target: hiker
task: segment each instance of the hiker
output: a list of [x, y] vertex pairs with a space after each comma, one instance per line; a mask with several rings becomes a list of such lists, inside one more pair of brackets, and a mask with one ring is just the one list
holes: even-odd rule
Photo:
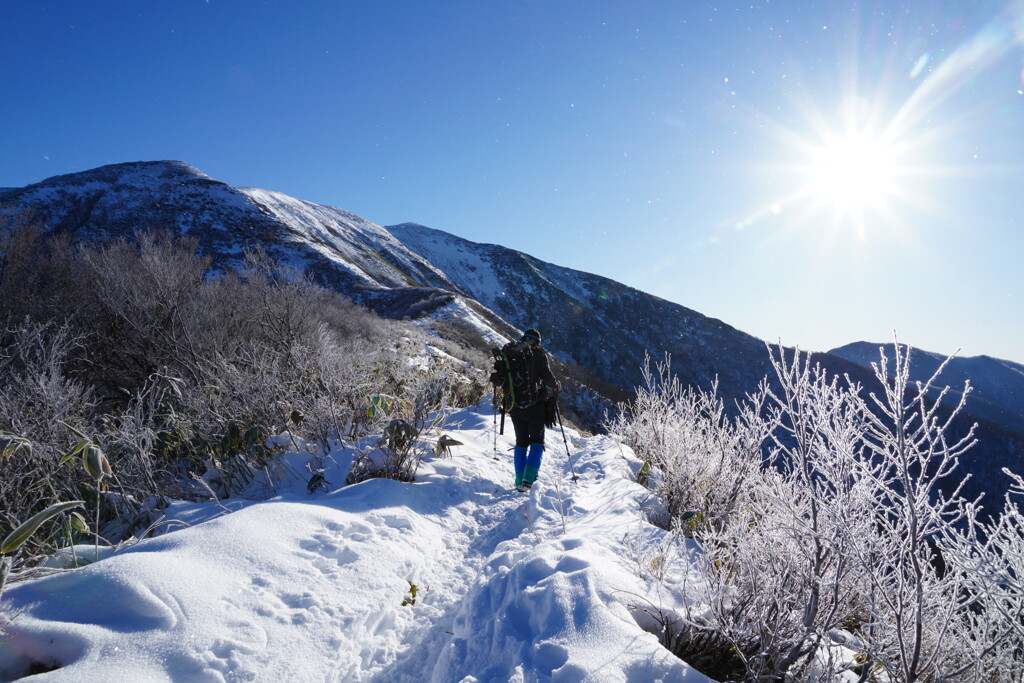
[[525, 331], [520, 341], [528, 344], [531, 365], [530, 370], [530, 402], [518, 401], [511, 407], [510, 414], [516, 437], [514, 452], [515, 486], [520, 493], [529, 490], [537, 478], [544, 450], [545, 425], [548, 421], [547, 414], [548, 403], [556, 400], [560, 385], [551, 372], [547, 353], [541, 345], [541, 335], [536, 329], [532, 328]]

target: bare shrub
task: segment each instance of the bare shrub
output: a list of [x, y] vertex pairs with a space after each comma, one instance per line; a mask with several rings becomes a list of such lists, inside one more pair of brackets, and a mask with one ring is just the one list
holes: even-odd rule
[[41, 277], [39, 265], [44, 261], [44, 235], [42, 229], [27, 216], [21, 216], [13, 223], [0, 227], [0, 305], [6, 314], [5, 318], [19, 320], [29, 317], [37, 307], [32, 301], [41, 289], [39, 282]]
[[93, 360], [104, 367], [102, 379], [110, 388], [123, 387], [129, 389], [142, 386], [153, 373], [168, 368], [174, 373], [197, 379], [201, 373], [202, 351], [196, 344], [197, 324], [204, 319], [197, 307], [208, 261], [197, 256], [195, 240], [141, 232], [135, 241], [119, 240], [103, 246], [84, 248], [81, 259], [90, 271], [95, 308], [93, 323], [96, 339], [93, 345]]
[[252, 318], [257, 335], [256, 340], [284, 355], [298, 344], [308, 345], [313, 339], [328, 297], [323, 289], [311, 283], [301, 271], [278, 262], [272, 258], [260, 247], [246, 252], [244, 265], [241, 274], [247, 284], [248, 297], [244, 304]]
[[[85, 520], [113, 541], [146, 528], [165, 497], [231, 496], [241, 493], [279, 454], [267, 445], [269, 435], [285, 433], [309, 438], [326, 454], [343, 439], [386, 428], [392, 418], [414, 424], [418, 439], [382, 442], [396, 459], [385, 468], [401, 478], [414, 478], [427, 430], [452, 407], [477, 401], [485, 392], [480, 351], [424, 335], [414, 324], [386, 321], [256, 249], [248, 254], [243, 269], [212, 274], [192, 240], [166, 234], [145, 234], [104, 244], [73, 247], [67, 239], [46, 236], [29, 222], [0, 234], [0, 380], [0, 431], [32, 447], [13, 450], [0, 460], [1, 523], [10, 528], [50, 501], [86, 498]], [[64, 424], [79, 429], [108, 460], [112, 476], [90, 483], [81, 466], [57, 461], [79, 439]], [[36, 536], [22, 558], [61, 539]], [[393, 415], [372, 407], [375, 397], [392, 397]]]
[[[75, 436], [67, 425], [81, 424], [87, 420], [93, 407], [90, 390], [65, 375], [64, 362], [81, 341], [67, 328], [25, 321], [0, 333], [0, 430], [23, 440], [29, 446], [4, 453], [5, 457], [0, 457], [0, 497], [4, 502], [0, 515], [0, 530], [9, 530], [52, 504], [78, 498], [77, 478], [71, 469], [59, 465], [60, 455]], [[44, 539], [35, 538], [16, 560], [15, 567], [20, 567]]]
[[25, 320], [56, 325], [73, 324], [77, 330], [83, 327], [75, 322], [82, 318], [85, 297], [90, 287], [88, 278], [76, 260], [76, 249], [72, 247], [68, 236], [47, 234], [29, 218], [23, 218], [0, 228], [0, 324], [17, 324]]

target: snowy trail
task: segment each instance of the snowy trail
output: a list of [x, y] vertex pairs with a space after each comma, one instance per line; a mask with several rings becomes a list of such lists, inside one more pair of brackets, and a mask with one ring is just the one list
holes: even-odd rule
[[655, 637], [640, 628], [630, 606], [637, 596], [664, 594], [669, 587], [637, 570], [636, 537], [656, 553], [662, 532], [642, 522], [639, 510], [650, 495], [632, 480], [628, 458], [609, 439], [571, 437], [578, 482], [572, 484], [560, 432], [550, 432], [540, 481], [528, 495], [506, 490], [511, 481], [510, 434], [495, 437], [491, 415], [482, 410], [458, 413], [446, 431], [462, 442], [451, 458], [424, 461], [415, 484], [376, 479], [325, 494], [290, 493], [202, 522], [216, 507], [193, 506], [194, 526], [148, 540], [83, 569], [11, 586], [4, 596], [3, 612], [17, 615], [0, 647], [0, 681], [26, 674], [29, 661], [59, 667], [37, 678], [46, 681], [510, 681], [706, 680], [662, 648]]

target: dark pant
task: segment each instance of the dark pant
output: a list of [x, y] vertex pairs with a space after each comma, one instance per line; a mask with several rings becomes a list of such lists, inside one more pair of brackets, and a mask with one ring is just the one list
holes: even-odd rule
[[545, 403], [538, 403], [526, 409], [514, 408], [510, 411], [516, 437], [516, 446], [514, 450], [515, 483], [518, 485], [523, 482], [531, 484], [536, 481], [544, 452], [545, 418]]
[[545, 431], [545, 405], [542, 401], [527, 408], [513, 408], [510, 412], [516, 438], [516, 446], [527, 447], [532, 444], [543, 444]]

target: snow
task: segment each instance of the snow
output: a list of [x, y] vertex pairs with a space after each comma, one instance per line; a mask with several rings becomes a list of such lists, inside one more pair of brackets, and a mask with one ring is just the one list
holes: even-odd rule
[[473, 293], [474, 298], [490, 306], [504, 291], [492, 263], [486, 256], [494, 250], [486, 245], [478, 245], [453, 235], [415, 224], [403, 224], [386, 227], [401, 243], [436, 267], [465, 291]]
[[[459, 287], [490, 308], [499, 310], [498, 301], [510, 290], [543, 296], [537, 286], [537, 281], [543, 281], [581, 302], [590, 301], [604, 286], [604, 278], [543, 262], [521, 253], [492, 245], [475, 243], [448, 233], [413, 223], [386, 227], [402, 244], [434, 265]], [[518, 271], [499, 268], [496, 262], [511, 256], [516, 255], [529, 271], [529, 277], [525, 277]]]
[[444, 275], [430, 264], [412, 253], [395, 239], [386, 229], [340, 208], [320, 205], [293, 198], [282, 193], [256, 188], [239, 188], [239, 192], [272, 213], [275, 218], [290, 228], [295, 237], [328, 259], [337, 261], [340, 256], [346, 267], [369, 284], [389, 286], [410, 285], [393, 267], [377, 259], [366, 259], [366, 248], [377, 254], [389, 254], [401, 262], [409, 273], [428, 273], [434, 281], [415, 283], [425, 286], [444, 281]]
[[[571, 430], [549, 430], [541, 478], [528, 495], [511, 490], [511, 430], [499, 436], [487, 401], [449, 417], [443, 432], [461, 442], [447, 459], [426, 455], [414, 484], [378, 479], [340, 488], [359, 443], [337, 448], [326, 459], [310, 454], [300, 440], [278, 437], [275, 443], [295, 446], [266, 484], [278, 492], [268, 500], [176, 504], [167, 512], [191, 526], [141, 541], [83, 568], [8, 585], [1, 612], [13, 620], [0, 647], [0, 680], [26, 674], [30, 662], [60, 667], [38, 676], [41, 681], [645, 681], [671, 680], [692, 683], [709, 680], [664, 649], [651, 632], [657, 627], [638, 607], [678, 610], [680, 590], [672, 578], [685, 575], [687, 548], [645, 521], [644, 509], [655, 501], [632, 477], [640, 463], [630, 451], [604, 436], [584, 438]], [[329, 490], [307, 493], [306, 478], [321, 468]], [[92, 546], [80, 546], [78, 555], [91, 558]]]
[[430, 318], [436, 320], [459, 321], [467, 324], [483, 337], [490, 346], [502, 346], [511, 340], [495, 331], [493, 326], [470, 306], [463, 297], [455, 296], [451, 303], [445, 305], [430, 314]]

